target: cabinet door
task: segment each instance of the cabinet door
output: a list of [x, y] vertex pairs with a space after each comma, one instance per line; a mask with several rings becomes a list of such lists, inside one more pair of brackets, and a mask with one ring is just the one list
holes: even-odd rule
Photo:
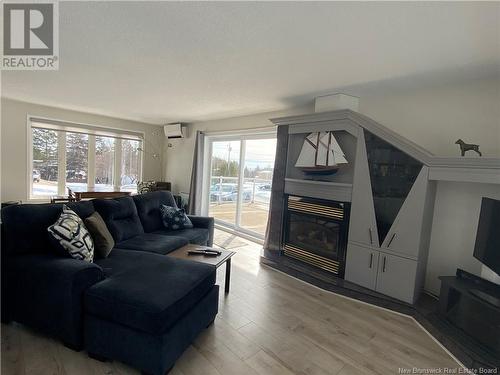
[[379, 253], [380, 252], [350, 243], [348, 243], [347, 251], [345, 277], [346, 280], [367, 288], [375, 289], [379, 257]]
[[413, 304], [415, 293], [415, 286], [417, 267], [417, 261], [412, 260], [392, 255], [386, 254], [381, 252], [379, 256], [378, 270], [376, 290], [379, 292], [400, 300]]
[[376, 222], [370, 177], [364, 135], [361, 129], [357, 142], [357, 148], [355, 162], [355, 167], [353, 181], [352, 199], [349, 228], [349, 241], [354, 241], [361, 244], [377, 248], [380, 244], [376, 226]]
[[418, 256], [422, 231], [422, 224], [424, 213], [428, 183], [428, 168], [424, 166], [421, 170], [411, 189], [386, 237], [381, 246], [382, 249], [387, 249], [405, 255], [416, 257]]

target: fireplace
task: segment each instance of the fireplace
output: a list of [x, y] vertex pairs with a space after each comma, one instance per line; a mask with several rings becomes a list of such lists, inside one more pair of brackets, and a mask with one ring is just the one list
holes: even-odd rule
[[286, 205], [284, 223], [283, 251], [285, 255], [332, 273], [339, 277], [343, 278], [344, 274], [350, 206], [349, 203], [286, 195]]

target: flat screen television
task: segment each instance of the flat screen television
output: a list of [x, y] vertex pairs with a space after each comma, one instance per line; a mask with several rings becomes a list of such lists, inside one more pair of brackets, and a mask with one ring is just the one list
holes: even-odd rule
[[500, 275], [500, 200], [482, 197], [482, 201], [474, 251], [473, 255], [476, 258], [498, 275]]

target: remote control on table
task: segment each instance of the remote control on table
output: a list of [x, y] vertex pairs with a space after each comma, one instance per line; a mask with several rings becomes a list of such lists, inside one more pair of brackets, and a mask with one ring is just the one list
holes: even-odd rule
[[188, 251], [188, 254], [202, 255], [217, 256], [221, 254], [221, 252], [212, 250], [192, 250]]

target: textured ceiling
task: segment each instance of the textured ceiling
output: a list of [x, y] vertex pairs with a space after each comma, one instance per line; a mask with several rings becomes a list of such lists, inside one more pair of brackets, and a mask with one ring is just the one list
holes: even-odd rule
[[89, 2], [60, 2], [60, 71], [6, 71], [2, 77], [2, 96], [21, 100], [157, 123], [211, 119], [280, 109], [310, 101], [316, 95], [375, 82], [404, 82], [406, 86], [417, 85], [425, 79], [463, 79], [465, 75], [485, 74], [498, 68], [500, 59], [500, 3], [393, 3], [264, 2], [241, 3], [229, 2]]

